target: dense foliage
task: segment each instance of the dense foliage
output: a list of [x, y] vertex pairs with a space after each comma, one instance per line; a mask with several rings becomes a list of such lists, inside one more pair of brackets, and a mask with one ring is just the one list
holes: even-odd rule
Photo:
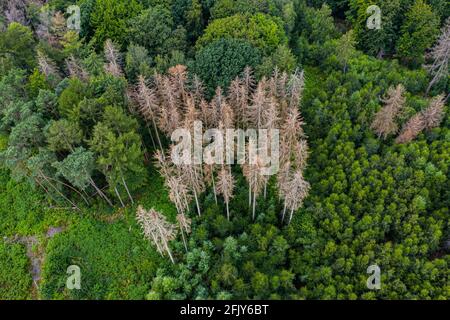
[[[450, 298], [450, 119], [448, 109], [450, 97], [450, 4], [444, 0], [335, 0], [57, 0], [41, 1], [15, 0], [0, 4], [0, 299], [444, 299]], [[303, 183], [302, 198], [293, 205], [286, 200], [296, 181], [272, 176], [259, 186], [249, 178], [251, 168], [236, 166], [228, 168], [166, 168], [161, 160], [170, 148], [170, 134], [181, 125], [188, 128], [199, 117], [212, 127], [232, 123], [239, 127], [280, 125], [284, 144], [290, 146], [286, 163], [301, 162], [295, 176]], [[66, 289], [67, 267], [78, 264], [82, 274], [81, 290]], [[68, 29], [66, 8], [74, 3], [81, 7], [81, 31]], [[370, 264], [381, 267], [381, 290], [369, 290], [366, 284]], [[373, 4], [380, 6], [382, 29], [367, 29], [368, 7]], [[298, 144], [288, 145], [286, 134], [289, 122], [301, 132]], [[210, 179], [200, 182], [185, 177], [200, 172]], [[286, 204], [290, 204], [292, 221], [285, 221]], [[271, 121], [261, 124], [260, 116]]]

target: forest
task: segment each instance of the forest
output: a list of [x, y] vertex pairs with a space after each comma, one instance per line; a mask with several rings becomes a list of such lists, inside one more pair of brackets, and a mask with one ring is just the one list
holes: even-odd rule
[[[446, 0], [0, 0], [0, 300], [430, 300], [450, 300], [450, 2]], [[237, 138], [248, 152], [242, 162], [225, 160], [218, 137], [226, 136], [228, 129], [264, 132], [279, 139], [269, 150], [278, 167], [274, 174], [263, 174], [268, 164], [259, 147], [251, 157], [256, 137]], [[173, 139], [181, 129], [195, 137], [199, 122], [210, 136], [199, 143], [206, 149], [202, 161], [176, 162], [177, 141]]]

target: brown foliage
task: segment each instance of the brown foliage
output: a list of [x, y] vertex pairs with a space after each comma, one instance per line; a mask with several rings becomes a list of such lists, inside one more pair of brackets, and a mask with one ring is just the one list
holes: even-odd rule
[[386, 139], [389, 135], [394, 134], [398, 131], [398, 126], [395, 119], [400, 112], [401, 112], [405, 102], [404, 94], [405, 90], [403, 86], [400, 84], [395, 87], [389, 87], [386, 98], [383, 101], [385, 104], [383, 108], [376, 114], [371, 126], [372, 130], [380, 137]]

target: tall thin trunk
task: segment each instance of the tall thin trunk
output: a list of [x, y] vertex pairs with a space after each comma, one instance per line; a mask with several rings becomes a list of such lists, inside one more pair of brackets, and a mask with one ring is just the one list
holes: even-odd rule
[[166, 249], [167, 252], [169, 256], [172, 263], [175, 264], [175, 262], [170, 250], [169, 245], [168, 247], [167, 241], [164, 241], [164, 242]]
[[158, 129], [154, 120], [155, 119], [152, 119], [152, 123], [156, 134], [157, 138], [162, 154], [162, 155], [164, 159], [164, 152], [160, 138], [158, 131]]
[[166, 239], [163, 235], [164, 233], [160, 225], [158, 223], [157, 226], [159, 230], [165, 248], [173, 264], [175, 264], [174, 260], [169, 247]]
[[48, 177], [47, 178], [47, 179], [60, 183], [65, 186], [77, 193], [77, 194], [81, 196], [81, 197], [85, 202], [88, 206], [90, 205], [88, 201], [81, 192], [80, 192], [75, 188], [61, 181], [59, 181], [55, 179]]
[[124, 202], [123, 204], [122, 198], [121, 198], [119, 193], [116, 186], [115, 188], [114, 186], [114, 190], [123, 208], [124, 206], [125, 208]]
[[93, 180], [92, 178], [89, 178], [91, 186], [95, 189], [98, 194], [112, 207], [113, 207], [113, 205], [110, 199], [101, 191]]
[[183, 242], [185, 247], [186, 252], [188, 252], [188, 249], [184, 233], [183, 228], [184, 227], [180, 226], [180, 230], [182, 235]]
[[264, 199], [266, 199], [267, 191], [267, 181], [265, 181], [264, 186]]
[[197, 209], [199, 216], [201, 216], [201, 213], [198, 199], [196, 190], [195, 189], [194, 187], [193, 190], [196, 203]]
[[51, 199], [57, 203], [58, 203], [58, 202], [45, 186], [39, 181], [40, 180], [36, 178], [35, 180], [38, 185], [49, 195]]
[[153, 241], [155, 244], [157, 248], [157, 251], [162, 255], [163, 255], [163, 251], [159, 244], [159, 242], [157, 240], [156, 236], [152, 233], [151, 235], [153, 239]]
[[80, 211], [81, 211], [75, 203], [74, 203], [69, 199], [49, 181], [45, 175], [41, 172], [40, 173], [40, 174], [44, 180], [46, 180], [53, 189], [59, 194], [67, 201], [71, 204], [73, 208], [75, 208]]
[[255, 219], [256, 203], [256, 190], [253, 195], [253, 211], [252, 215], [254, 221]]
[[282, 222], [284, 222], [286, 210], [287, 208], [286, 202], [285, 201], [283, 210], [282, 215]]
[[181, 214], [180, 209], [177, 202], [175, 202], [176, 209], [179, 214]]
[[148, 124], [146, 124], [147, 130], [151, 139], [152, 145], [155, 150], [156, 150], [157, 147], [156, 146], [155, 140], [154, 140], [152, 132], [151, 134], [150, 126], [149, 128]]
[[290, 224], [292, 220], [293, 216], [294, 209], [291, 209], [289, 221], [288, 225], [289, 224]]
[[211, 166], [211, 171], [212, 183], [214, 195], [216, 206], [218, 203], [217, 198], [217, 194], [216, 189], [214, 175], [212, 169], [212, 164]]
[[252, 193], [251, 184], [249, 181], [249, 208], [251, 208], [252, 200]]
[[228, 221], [230, 221], [229, 205], [228, 201], [227, 200], [226, 203], [227, 217]]
[[130, 193], [130, 192], [124, 178], [123, 179], [123, 175], [121, 178], [123, 183], [128, 195], [130, 200], [131, 200], [131, 201], [134, 206], [134, 200]]

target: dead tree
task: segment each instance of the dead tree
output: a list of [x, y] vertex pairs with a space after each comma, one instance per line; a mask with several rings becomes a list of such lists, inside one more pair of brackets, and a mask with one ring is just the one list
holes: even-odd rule
[[291, 77], [289, 83], [288, 87], [289, 99], [289, 108], [291, 109], [295, 109], [299, 108], [301, 99], [302, 97], [304, 86], [304, 71], [301, 71], [297, 69]]
[[251, 100], [251, 104], [248, 106], [246, 116], [246, 122], [251, 125], [256, 129], [262, 128], [263, 114], [264, 110], [268, 107], [269, 101], [267, 97], [267, 81], [264, 77], [258, 84], [256, 89], [252, 96]]
[[255, 220], [256, 212], [256, 202], [257, 198], [261, 192], [262, 189], [265, 182], [266, 177], [261, 174], [263, 168], [262, 163], [257, 155], [254, 160], [248, 159], [247, 163], [242, 166], [243, 173], [248, 183], [249, 191], [249, 207], [252, 211], [252, 219]]
[[402, 110], [406, 100], [404, 96], [405, 89], [400, 83], [397, 87], [389, 87], [386, 98], [382, 100], [385, 104], [383, 108], [381, 108], [375, 116], [374, 120], [371, 125], [371, 128], [378, 136], [380, 138], [386, 139], [389, 135], [397, 133], [398, 129], [398, 126], [395, 120], [398, 115]]
[[224, 165], [218, 175], [218, 179], [217, 188], [218, 193], [222, 195], [224, 199], [225, 205], [226, 203], [227, 216], [228, 222], [230, 219], [229, 202], [233, 197], [234, 183], [234, 179], [232, 174], [230, 170], [225, 166]]
[[52, 78], [59, 79], [60, 75], [59, 76], [59, 71], [57, 67], [55, 62], [50, 59], [47, 55], [40, 50], [37, 51], [38, 64], [40, 72], [45, 75], [47, 79]]
[[89, 80], [89, 73], [82, 67], [80, 62], [75, 56], [71, 55], [66, 59], [66, 65], [69, 76], [73, 78], [77, 78], [83, 81], [85, 81]]
[[423, 117], [421, 113], [418, 113], [412, 117], [403, 127], [399, 135], [396, 139], [395, 141], [397, 144], [401, 144], [409, 142], [415, 139], [425, 127], [425, 125]]
[[444, 113], [445, 99], [443, 93], [441, 95], [434, 97], [430, 102], [429, 106], [424, 110], [420, 112], [415, 115], [404, 125], [400, 134], [395, 141], [396, 143], [401, 144], [409, 142], [413, 140], [424, 130], [429, 130], [436, 127], [440, 124], [444, 117]]
[[424, 128], [426, 130], [431, 130], [431, 129], [439, 126], [444, 117], [444, 111], [445, 103], [444, 101], [445, 97], [443, 93], [441, 95], [434, 97], [431, 101], [428, 107], [421, 113], [423, 118]]
[[105, 58], [107, 62], [104, 66], [105, 71], [110, 74], [116, 77], [119, 77], [123, 75], [123, 74], [120, 63], [121, 63], [121, 59], [119, 50], [118, 50], [110, 39], [105, 40], [104, 51]]
[[428, 86], [426, 92], [427, 96], [432, 87], [442, 79], [446, 78], [449, 74], [450, 45], [450, 18], [448, 18], [443, 28], [440, 36], [436, 44], [433, 48], [429, 55], [429, 56], [434, 62], [430, 65], [424, 66], [432, 77], [433, 77]]
[[[155, 133], [161, 152], [163, 152], [163, 149], [160, 137], [158, 131], [157, 123], [159, 106], [155, 92], [151, 89], [147, 87], [144, 77], [141, 74], [138, 78], [138, 82], [136, 90], [137, 92], [137, 98], [139, 106], [138, 108], [140, 113], [146, 122], [152, 123], [153, 129]], [[149, 133], [152, 140], [153, 140], [153, 136], [149, 128]]]
[[178, 167], [181, 172], [181, 176], [183, 183], [187, 186], [189, 191], [193, 193], [196, 204], [197, 211], [199, 216], [201, 216], [201, 210], [200, 206], [199, 197], [205, 189], [205, 187], [201, 171], [201, 166], [193, 164], [189, 164]]
[[178, 222], [182, 237], [186, 252], [188, 251], [187, 243], [186, 238], [191, 232], [191, 219], [190, 219], [183, 214], [178, 214], [176, 218]]
[[175, 263], [171, 251], [169, 247], [169, 242], [175, 239], [177, 231], [176, 226], [168, 222], [164, 215], [158, 212], [152, 208], [148, 211], [141, 206], [139, 206], [137, 210], [136, 218], [140, 225], [143, 231], [145, 238], [153, 242], [156, 247], [158, 251], [163, 257], [165, 252], [168, 254], [173, 264]]
[[310, 184], [304, 179], [303, 174], [301, 170], [297, 170], [292, 174], [292, 178], [288, 181], [285, 187], [284, 201], [285, 203], [283, 212], [282, 217], [282, 221], [284, 221], [286, 210], [287, 208], [290, 212], [289, 217], [289, 224], [291, 223], [293, 216], [294, 211], [298, 210], [302, 205], [304, 200], [307, 196], [310, 188]]

